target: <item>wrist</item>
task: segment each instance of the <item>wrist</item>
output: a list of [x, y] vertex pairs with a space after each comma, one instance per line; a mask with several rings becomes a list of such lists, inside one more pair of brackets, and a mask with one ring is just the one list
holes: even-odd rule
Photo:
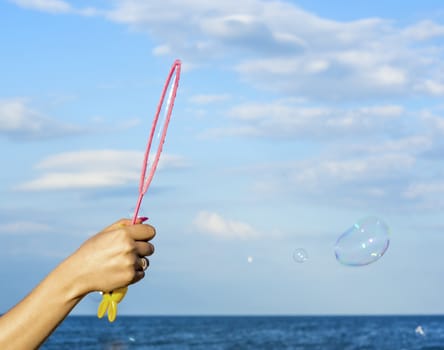
[[90, 292], [85, 286], [82, 272], [82, 264], [76, 263], [74, 257], [75, 256], [70, 256], [59, 265], [53, 272], [58, 275], [57, 279], [61, 288], [68, 301], [80, 301], [84, 296]]

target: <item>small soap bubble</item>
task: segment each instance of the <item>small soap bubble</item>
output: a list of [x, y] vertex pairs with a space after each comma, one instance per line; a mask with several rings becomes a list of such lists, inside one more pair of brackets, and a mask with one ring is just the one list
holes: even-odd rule
[[342, 234], [337, 240], [334, 249], [337, 261], [344, 265], [353, 266], [362, 266], [370, 264], [382, 257], [388, 248], [389, 244], [389, 228], [385, 222], [379, 218], [375, 217], [367, 217], [360, 220]]
[[253, 257], [252, 256], [248, 256], [247, 261], [248, 263], [252, 263], [253, 261]]
[[293, 253], [293, 258], [295, 262], [299, 263], [303, 263], [308, 260], [308, 255], [305, 249], [301, 248], [297, 248]]
[[88, 295], [88, 299], [96, 303], [100, 302], [101, 301], [103, 296], [103, 292], [97, 291], [95, 292], [93, 292]]

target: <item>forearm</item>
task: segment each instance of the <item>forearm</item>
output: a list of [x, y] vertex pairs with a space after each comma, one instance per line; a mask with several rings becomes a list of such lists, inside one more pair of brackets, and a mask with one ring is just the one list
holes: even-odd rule
[[83, 297], [78, 290], [78, 286], [76, 286], [76, 278], [71, 273], [73, 269], [69, 266], [71, 263], [69, 259], [63, 262], [55, 269], [29, 294], [19, 303], [0, 318], [0, 349], [26, 350], [38, 348]]
[[83, 243], [81, 247], [55, 269], [26, 297], [18, 304], [0, 318], [0, 350], [26, 350], [38, 348], [52, 332], [86, 294], [92, 291], [102, 291], [107, 292], [127, 286], [138, 281], [144, 277], [144, 272], [141, 268], [141, 257], [151, 255], [155, 249], [148, 241], [154, 237], [156, 231], [152, 226], [139, 224], [131, 225], [131, 219], [122, 219], [111, 225]]

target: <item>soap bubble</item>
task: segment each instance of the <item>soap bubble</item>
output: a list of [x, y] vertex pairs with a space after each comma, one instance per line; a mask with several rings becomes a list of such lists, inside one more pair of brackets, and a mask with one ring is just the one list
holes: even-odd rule
[[376, 261], [384, 255], [389, 245], [389, 228], [385, 222], [376, 217], [367, 217], [360, 220], [341, 235], [337, 240], [334, 248], [337, 261], [345, 265], [354, 266], [362, 266], [370, 264]]
[[89, 294], [88, 295], [88, 299], [93, 302], [96, 303], [102, 302], [101, 301], [103, 297], [103, 292], [99, 291], [96, 291]]
[[100, 304], [103, 298], [103, 293], [101, 292], [91, 292], [86, 296], [84, 300], [85, 304], [85, 307], [89, 310], [87, 311], [91, 310], [91, 312], [96, 313], [98, 305]]
[[302, 263], [308, 260], [308, 255], [305, 249], [301, 248], [297, 248], [293, 253], [293, 260], [294, 258], [295, 262]]
[[253, 257], [252, 256], [248, 256], [247, 261], [248, 263], [252, 263], [253, 261]]

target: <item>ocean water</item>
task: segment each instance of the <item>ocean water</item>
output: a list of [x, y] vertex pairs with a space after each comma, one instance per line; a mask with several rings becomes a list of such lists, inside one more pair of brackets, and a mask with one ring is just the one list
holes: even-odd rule
[[[395, 350], [410, 349], [433, 350], [444, 349], [444, 316], [312, 316], [295, 317], [277, 316], [196, 316], [192, 317], [148, 316], [121, 316], [112, 324], [92, 316], [72, 316], [67, 318], [51, 337], [44, 343], [41, 349], [100, 349], [111, 350], [154, 349], [265, 349], [317, 349], [350, 350], [354, 349], [369, 350]], [[421, 325], [422, 333], [417, 327]]]

